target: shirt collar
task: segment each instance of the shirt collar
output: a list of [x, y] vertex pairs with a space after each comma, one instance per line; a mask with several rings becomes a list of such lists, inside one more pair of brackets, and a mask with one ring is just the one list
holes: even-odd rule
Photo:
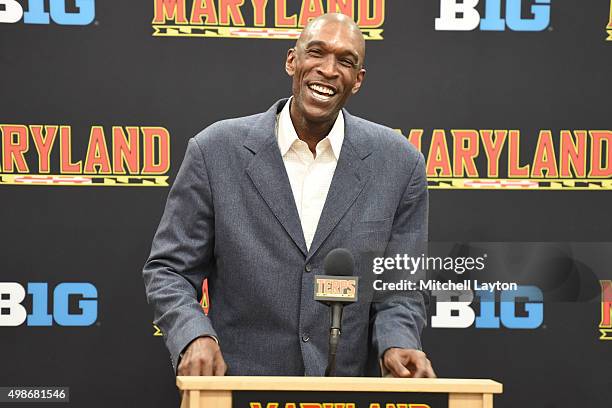
[[[292, 122], [290, 115], [290, 104], [293, 97], [291, 97], [286, 103], [278, 117], [278, 124], [277, 137], [281, 155], [284, 156], [289, 150], [295, 141], [299, 139]], [[344, 138], [344, 118], [342, 110], [340, 110], [332, 128], [326, 138], [329, 139], [336, 160], [339, 159], [340, 153]]]

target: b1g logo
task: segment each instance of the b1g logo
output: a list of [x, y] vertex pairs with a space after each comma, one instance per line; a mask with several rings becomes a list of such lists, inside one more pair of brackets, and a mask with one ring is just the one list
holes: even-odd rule
[[[484, 290], [476, 290], [474, 294], [471, 290], [461, 291], [432, 291], [432, 296], [436, 296], [436, 314], [431, 317], [431, 328], [466, 328], [475, 323], [476, 328], [498, 329], [502, 326], [509, 329], [536, 329], [543, 323], [543, 292], [535, 286], [518, 286], [518, 290], [500, 291], [499, 317], [496, 312], [495, 292]], [[478, 316], [471, 306], [475, 296], [480, 297], [480, 311]], [[524, 313], [517, 313], [517, 303], [522, 302], [524, 299]]]
[[[0, 0], [0, 23], [18, 23], [23, 17], [23, 22], [27, 24], [50, 24], [50, 20], [59, 25], [87, 25], [93, 22], [95, 17], [95, 0], [49, 0], [49, 11], [45, 11], [45, 0], [29, 0], [27, 10], [25, 10], [21, 3], [15, 0]], [[72, 5], [72, 9], [76, 9], [77, 11], [68, 11], [68, 5]]]
[[[47, 283], [35, 282], [27, 283], [27, 289], [17, 282], [0, 282], [0, 326], [19, 326], [25, 322], [27, 326], [52, 326], [54, 321], [58, 326], [90, 326], [97, 320], [98, 311], [97, 288], [90, 283], [61, 283], [56, 286], [52, 294], [53, 303], [52, 308], [52, 314], [48, 313], [48, 302], [49, 292]], [[70, 313], [70, 297], [78, 297], [77, 306], [81, 310], [77, 313]], [[32, 298], [30, 315], [22, 304], [26, 296], [26, 291]]]
[[[506, 27], [513, 31], [543, 31], [550, 25], [550, 7], [551, 0], [484, 0], [484, 17], [475, 9], [480, 0], [440, 0], [440, 17], [435, 19], [435, 31], [471, 31], [479, 28], [484, 31], [505, 31]], [[534, 17], [523, 18], [522, 2], [531, 3], [530, 12]], [[505, 2], [505, 18], [502, 17], [502, 2]]]

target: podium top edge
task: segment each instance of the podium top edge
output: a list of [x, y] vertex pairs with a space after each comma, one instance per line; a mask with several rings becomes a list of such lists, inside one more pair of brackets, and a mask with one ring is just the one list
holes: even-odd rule
[[182, 390], [235, 391], [326, 391], [355, 392], [409, 392], [442, 393], [484, 393], [497, 394], [503, 392], [503, 384], [489, 379], [450, 379], [446, 378], [436, 379], [388, 378], [354, 377], [284, 377], [262, 376], [232, 376], [224, 377], [202, 376], [177, 376], [177, 387]]

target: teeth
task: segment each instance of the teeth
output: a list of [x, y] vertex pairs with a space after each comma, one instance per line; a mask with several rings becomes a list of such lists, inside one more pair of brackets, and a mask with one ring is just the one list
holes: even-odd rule
[[331, 89], [321, 85], [313, 84], [309, 86], [309, 88], [318, 92], [321, 93], [332, 96], [336, 93]]

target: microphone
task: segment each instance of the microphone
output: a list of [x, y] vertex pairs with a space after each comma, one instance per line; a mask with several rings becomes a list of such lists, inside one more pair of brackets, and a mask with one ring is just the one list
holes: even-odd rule
[[343, 308], [346, 303], [351, 303], [357, 301], [358, 297], [358, 277], [353, 276], [354, 268], [354, 259], [351, 253], [347, 249], [341, 248], [336, 248], [328, 253], [324, 261], [324, 268], [326, 275], [315, 275], [314, 299], [323, 303], [331, 307], [331, 315], [329, 345], [328, 361], [328, 365], [325, 372], [325, 376], [335, 376], [335, 362], [337, 349], [341, 333], [341, 324]]

